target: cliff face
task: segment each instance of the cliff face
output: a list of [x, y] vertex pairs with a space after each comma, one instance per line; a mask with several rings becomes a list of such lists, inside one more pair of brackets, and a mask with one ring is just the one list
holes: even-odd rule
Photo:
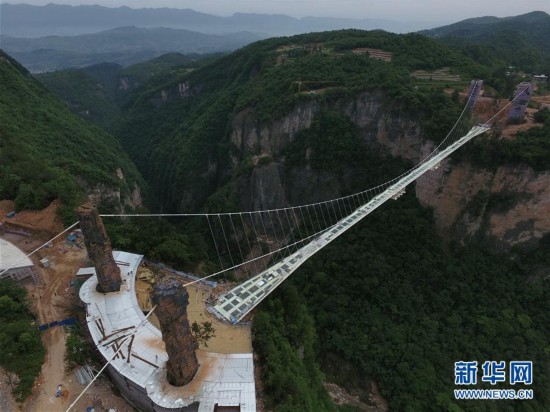
[[[143, 206], [143, 201], [141, 193], [141, 188], [134, 182], [133, 187], [127, 182], [121, 169], [117, 168], [115, 172], [116, 176], [121, 181], [121, 185], [118, 187], [102, 183], [91, 185], [82, 179], [77, 178], [78, 183], [83, 187], [90, 202], [94, 204], [106, 204], [110, 205], [116, 210], [122, 213], [126, 207], [133, 209]], [[126, 189], [122, 191], [121, 186]]]
[[515, 245], [526, 248], [534, 247], [545, 234], [550, 233], [550, 171], [537, 173], [527, 166], [502, 166], [493, 171], [478, 169], [467, 163], [461, 163], [451, 167], [445, 166], [419, 179], [416, 188], [416, 195], [423, 205], [432, 207], [438, 228], [444, 237], [464, 243], [471, 240], [483, 242], [499, 250], [508, 250]]
[[417, 159], [421, 134], [420, 126], [414, 119], [404, 114], [396, 107], [392, 107], [386, 102], [383, 93], [365, 92], [359, 94], [353, 99], [337, 99], [323, 106], [317, 101], [310, 101], [298, 103], [289, 114], [268, 124], [258, 120], [253, 110], [248, 108], [240, 112], [234, 117], [230, 139], [233, 144], [240, 149], [243, 155], [250, 154], [279, 154], [288, 144], [292, 142], [299, 131], [309, 128], [315, 115], [323, 108], [341, 113], [357, 125], [360, 134], [367, 142], [376, 142], [387, 148], [392, 155], [399, 156], [409, 159]]
[[[323, 106], [316, 101], [298, 103], [289, 114], [269, 124], [259, 121], [252, 109], [243, 110], [234, 117], [230, 139], [240, 152], [234, 163], [246, 156], [252, 156], [254, 167], [249, 177], [240, 179], [235, 185], [235, 192], [239, 194], [240, 207], [245, 210], [293, 205], [340, 196], [346, 189], [346, 178], [353, 179], [353, 174], [342, 171], [345, 178], [338, 180], [332, 172], [313, 170], [304, 164], [288, 171], [282, 153], [300, 131], [311, 127], [315, 115], [323, 109], [339, 112], [355, 124], [362, 139], [369, 144], [391, 154], [417, 163], [421, 152], [424, 157], [434, 148], [433, 142], [423, 141], [420, 124], [397, 108], [390, 106], [381, 93], [362, 93], [351, 99], [337, 99]], [[416, 182], [416, 195], [423, 205], [433, 208], [437, 226], [444, 239], [461, 243], [472, 241], [481, 242], [497, 250], [507, 250], [515, 245], [533, 247], [550, 229], [550, 172], [537, 173], [525, 166], [503, 166], [494, 171], [476, 168], [467, 163], [452, 164], [448, 158], [439, 169], [430, 172]], [[267, 157], [269, 162], [261, 161]]]
[[[421, 128], [415, 120], [388, 104], [383, 94], [364, 92], [351, 99], [341, 98], [322, 104], [314, 100], [299, 103], [285, 116], [267, 124], [259, 119], [253, 109], [248, 108], [238, 113], [233, 120], [230, 141], [238, 150], [238, 155], [233, 158], [235, 165], [247, 156], [252, 156], [254, 167], [248, 179], [241, 178], [235, 185], [242, 210], [262, 208], [273, 208], [336, 197], [347, 190], [345, 178], [338, 180], [334, 172], [313, 170], [306, 164], [288, 170], [283, 153], [286, 147], [293, 142], [300, 131], [310, 128], [316, 114], [323, 110], [336, 112], [349, 119], [356, 125], [359, 135], [367, 144], [377, 147], [383, 147], [387, 153], [414, 161], [418, 161], [421, 136]], [[344, 170], [343, 175], [352, 173]]]

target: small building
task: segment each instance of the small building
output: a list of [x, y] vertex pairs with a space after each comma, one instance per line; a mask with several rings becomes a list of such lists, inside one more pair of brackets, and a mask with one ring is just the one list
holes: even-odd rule
[[[17, 281], [33, 276], [33, 263], [30, 258], [27, 257], [26, 254], [10, 242], [4, 239], [0, 239], [0, 274], [1, 272], [0, 279], [13, 279]], [[7, 272], [3, 273], [6, 270], [7, 268]]]
[[538, 82], [548, 82], [549, 76], [547, 75], [542, 74], [538, 75], [533, 75], [533, 80], [534, 80]]

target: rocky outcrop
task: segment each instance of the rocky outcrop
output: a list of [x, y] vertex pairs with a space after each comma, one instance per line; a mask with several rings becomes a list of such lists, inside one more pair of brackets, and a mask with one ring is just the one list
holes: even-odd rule
[[297, 104], [289, 114], [268, 124], [258, 120], [255, 113], [252, 109], [248, 108], [240, 112], [234, 117], [230, 139], [231, 142], [240, 149], [243, 154], [256, 154], [260, 153], [277, 154], [281, 152], [287, 144], [293, 141], [295, 136], [299, 131], [310, 127], [315, 114], [319, 111], [320, 105], [315, 101], [309, 101]]
[[156, 308], [155, 313], [159, 321], [163, 339], [168, 356], [167, 367], [167, 378], [169, 383], [175, 386], [184, 386], [192, 380], [199, 366], [195, 351], [198, 347], [196, 339], [192, 334], [187, 315], [188, 294], [185, 288], [175, 279], [167, 277], [158, 281], [154, 287], [151, 299]]
[[[100, 204], [109, 205], [112, 209], [122, 213], [127, 208], [134, 209], [142, 206], [143, 202], [141, 194], [141, 189], [135, 181], [133, 187], [127, 182], [121, 169], [117, 168], [113, 173], [123, 184], [119, 186], [115, 186], [111, 184], [98, 183], [92, 186], [86, 181], [77, 177], [77, 180], [80, 186], [83, 187], [88, 197], [88, 201], [94, 204]], [[120, 189], [124, 186], [124, 190]]]
[[469, 163], [463, 162], [451, 167], [442, 167], [436, 171], [430, 172], [418, 180], [415, 193], [422, 204], [433, 208], [437, 227], [446, 239], [458, 241], [463, 244], [470, 241], [481, 241], [498, 250], [508, 250], [514, 246], [529, 248], [536, 246], [541, 238], [550, 231], [550, 172], [536, 172], [525, 166], [502, 166], [493, 171], [475, 168]]
[[104, 293], [118, 291], [120, 290], [121, 281], [120, 270], [113, 257], [110, 240], [106, 232], [102, 221], [95, 206], [89, 203], [81, 206], [77, 210], [78, 220], [84, 237], [84, 241], [88, 252], [89, 257], [95, 267], [98, 280], [97, 291]]

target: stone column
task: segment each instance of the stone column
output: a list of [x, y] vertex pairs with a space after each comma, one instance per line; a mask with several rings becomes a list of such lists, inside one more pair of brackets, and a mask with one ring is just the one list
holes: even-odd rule
[[156, 307], [155, 314], [159, 321], [163, 339], [168, 356], [167, 369], [167, 378], [169, 383], [175, 386], [184, 386], [192, 380], [199, 366], [195, 351], [198, 347], [196, 338], [192, 335], [187, 315], [188, 295], [187, 290], [175, 279], [168, 276], [157, 281], [153, 289], [151, 300]]
[[90, 203], [86, 203], [77, 209], [77, 215], [83, 235], [89, 258], [93, 262], [96, 272], [98, 280], [97, 291], [104, 293], [118, 291], [120, 290], [121, 281], [120, 270], [113, 257], [110, 240], [106, 232], [102, 221], [98, 213], [96, 206]]

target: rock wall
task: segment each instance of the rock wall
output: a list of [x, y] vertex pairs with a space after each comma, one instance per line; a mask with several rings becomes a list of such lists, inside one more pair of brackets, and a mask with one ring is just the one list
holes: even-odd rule
[[82, 231], [89, 258], [93, 263], [96, 270], [98, 281], [97, 291], [104, 293], [118, 291], [120, 290], [121, 281], [120, 270], [113, 257], [110, 240], [106, 232], [102, 221], [95, 206], [89, 203], [82, 206], [77, 209], [78, 220]]
[[347, 117], [357, 125], [360, 134], [366, 141], [378, 143], [388, 149], [391, 154], [413, 160], [417, 160], [419, 156], [421, 133], [420, 125], [415, 119], [403, 113], [400, 108], [390, 105], [386, 100], [384, 94], [376, 92], [364, 92], [351, 99], [347, 98], [341, 98], [321, 104], [316, 99], [296, 104], [289, 114], [268, 124], [264, 123], [258, 119], [253, 109], [248, 108], [238, 113], [234, 118], [230, 135], [230, 141], [240, 150], [243, 155], [252, 154], [279, 154], [288, 144], [292, 142], [299, 131], [309, 128], [315, 115], [323, 108], [336, 111]]
[[[357, 126], [359, 135], [369, 144], [383, 148], [393, 156], [400, 156], [416, 162], [420, 154], [421, 131], [420, 126], [415, 119], [406, 115], [396, 107], [390, 105], [381, 92], [363, 92], [352, 98], [339, 98], [323, 103], [313, 100], [298, 103], [287, 115], [267, 124], [259, 119], [253, 109], [248, 108], [238, 113], [233, 119], [230, 140], [237, 150], [232, 162], [236, 165], [248, 156], [252, 156], [254, 165], [253, 171], [246, 181], [241, 180], [234, 184], [234, 190], [238, 197], [240, 210], [249, 210], [263, 208], [276, 208], [340, 196], [347, 189], [331, 172], [312, 170], [305, 165], [288, 173], [283, 154], [284, 149], [295, 140], [296, 135], [301, 131], [311, 127], [315, 115], [321, 110], [325, 109], [337, 112], [348, 118]], [[269, 164], [262, 161], [269, 157]]]
[[168, 356], [167, 369], [167, 379], [173, 386], [184, 386], [192, 380], [199, 366], [195, 351], [198, 347], [196, 339], [192, 334], [187, 315], [188, 294], [184, 287], [176, 280], [171, 278], [159, 279], [155, 285], [151, 299], [156, 306], [155, 314], [159, 321], [163, 339]]
[[418, 180], [416, 188], [416, 195], [422, 204], [433, 208], [437, 227], [445, 238], [465, 244], [470, 241], [483, 242], [498, 250], [508, 250], [514, 246], [529, 248], [536, 246], [541, 238], [550, 231], [550, 172], [536, 172], [527, 166], [502, 166], [493, 171], [475, 168], [466, 161], [452, 166], [448, 165], [429, 173]]
[[[288, 173], [282, 153], [284, 148], [293, 141], [299, 132], [310, 127], [315, 116], [321, 109], [333, 110], [347, 117], [357, 126], [360, 136], [369, 144], [381, 147], [392, 155], [402, 157], [416, 163], [434, 149], [433, 142], [423, 140], [420, 124], [398, 107], [391, 106], [382, 93], [364, 92], [352, 98], [340, 98], [322, 104], [315, 100], [298, 103], [289, 114], [269, 124], [262, 123], [251, 108], [243, 110], [234, 117], [230, 140], [241, 152], [235, 163], [246, 156], [253, 156], [255, 166], [247, 181], [238, 183], [236, 189], [242, 210], [273, 208], [336, 197], [342, 194], [342, 182], [336, 181], [334, 173], [314, 171], [305, 166]], [[422, 205], [433, 208], [437, 227], [444, 239], [464, 244], [471, 241], [481, 242], [498, 250], [507, 250], [514, 246], [533, 247], [550, 229], [550, 172], [537, 173], [525, 166], [503, 166], [494, 171], [477, 168], [468, 163], [454, 164], [447, 158], [438, 169], [427, 174], [417, 181], [416, 194]], [[270, 163], [258, 161], [265, 157], [272, 158]]]

